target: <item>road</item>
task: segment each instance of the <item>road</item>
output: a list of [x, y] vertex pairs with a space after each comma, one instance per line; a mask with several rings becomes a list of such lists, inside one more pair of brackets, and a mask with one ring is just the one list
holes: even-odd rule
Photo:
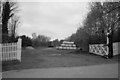
[[75, 67], [65, 67], [55, 68], [39, 69], [33, 69], [17, 70], [3, 72], [3, 78], [118, 78], [118, 64], [116, 63], [112, 64], [108, 64], [98, 65], [91, 66]]

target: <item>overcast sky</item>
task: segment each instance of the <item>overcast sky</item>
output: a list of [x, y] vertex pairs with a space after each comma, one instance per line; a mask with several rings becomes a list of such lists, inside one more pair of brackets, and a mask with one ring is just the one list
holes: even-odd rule
[[25, 0], [27, 2], [23, 2], [23, 0], [20, 0], [19, 5], [20, 10], [21, 24], [19, 28], [18, 29], [18, 34], [21, 35], [25, 34], [26, 35], [30, 36], [33, 34], [31, 33], [36, 33], [38, 35], [40, 34], [45, 35], [51, 37], [52, 40], [57, 38], [59, 39], [63, 39], [69, 36], [73, 33], [75, 33], [78, 27], [80, 27], [79, 23], [80, 24], [82, 24], [83, 21], [86, 16], [86, 15], [88, 11], [88, 4], [87, 0], [85, 0], [81, 2], [73, 2], [74, 0], [73, 1], [65, 2], [63, 1], [59, 2], [53, 0], [52, 2], [44, 1], [38, 1], [33, 0], [29, 1]]

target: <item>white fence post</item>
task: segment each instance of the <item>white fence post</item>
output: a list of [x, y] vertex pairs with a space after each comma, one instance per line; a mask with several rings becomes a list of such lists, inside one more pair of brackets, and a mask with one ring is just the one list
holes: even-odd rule
[[17, 44], [17, 58], [21, 63], [21, 46], [22, 40], [23, 39], [19, 38]]
[[0, 61], [2, 61], [2, 44], [0, 44]]
[[107, 56], [109, 53], [109, 48], [108, 46], [109, 42], [109, 38], [108, 37], [109, 33], [107, 31]]

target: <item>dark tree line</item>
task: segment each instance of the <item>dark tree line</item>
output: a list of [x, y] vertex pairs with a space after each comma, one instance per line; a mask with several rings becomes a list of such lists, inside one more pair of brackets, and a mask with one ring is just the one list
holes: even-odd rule
[[67, 38], [66, 39], [66, 40], [71, 41], [73, 41], [76, 45], [77, 48], [78, 46], [81, 50], [85, 51], [88, 51], [89, 47], [88, 48], [89, 44], [89, 38], [88, 34], [84, 31], [84, 28], [80, 28], [76, 31], [77, 32], [73, 34]]
[[107, 37], [106, 35], [108, 30], [112, 31], [111, 32], [110, 34], [114, 37], [113, 40], [114, 42], [119, 41], [117, 34], [119, 33], [120, 21], [120, 2], [102, 2], [104, 3], [98, 2], [93, 2], [92, 4], [91, 2], [91, 7], [86, 19], [85, 18], [84, 24], [84, 28], [89, 35], [90, 37], [90, 44], [105, 43], [106, 43], [106, 37]]
[[32, 39], [32, 46], [35, 47], [48, 47], [49, 46], [50, 38], [50, 37], [43, 35], [39, 35], [34, 39]]
[[29, 37], [25, 35], [21, 35], [23, 36], [19, 36], [22, 40], [22, 47], [32, 46], [32, 39]]
[[[106, 43], [107, 38], [106, 40], [107, 35], [106, 35], [108, 30], [112, 31], [111, 32], [112, 37], [113, 35], [113, 42], [120, 42], [120, 36], [119, 38], [120, 30], [120, 2], [93, 2], [91, 3], [90, 4], [90, 9], [83, 23], [83, 24], [82, 28], [80, 28], [76, 31], [77, 32], [71, 35], [71, 36], [66, 39], [72, 41], [74, 41], [78, 46], [82, 45], [80, 44], [83, 43], [84, 39], [85, 36], [89, 38], [88, 39], [89, 44], [101, 44]], [[84, 34], [88, 34], [86, 35]]]

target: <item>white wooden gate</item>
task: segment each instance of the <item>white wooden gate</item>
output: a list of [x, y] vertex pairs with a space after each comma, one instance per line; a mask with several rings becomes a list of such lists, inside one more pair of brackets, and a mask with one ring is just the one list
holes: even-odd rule
[[0, 61], [4, 61], [13, 60], [19, 60], [21, 63], [21, 42], [22, 42], [20, 38], [19, 38], [17, 43], [10, 43], [0, 44]]
[[[109, 49], [108, 46], [104, 46], [104, 44], [91, 44], [93, 45], [89, 45], [89, 52], [92, 53], [103, 56], [106, 55], [110, 54], [109, 53]], [[118, 43], [113, 43], [113, 56], [120, 54], [120, 42], [116, 42]]]
[[92, 45], [89, 45], [89, 52], [92, 53], [103, 56], [106, 55], [108, 55], [109, 51], [108, 50], [108, 46], [104, 46], [104, 44], [96, 44]]

